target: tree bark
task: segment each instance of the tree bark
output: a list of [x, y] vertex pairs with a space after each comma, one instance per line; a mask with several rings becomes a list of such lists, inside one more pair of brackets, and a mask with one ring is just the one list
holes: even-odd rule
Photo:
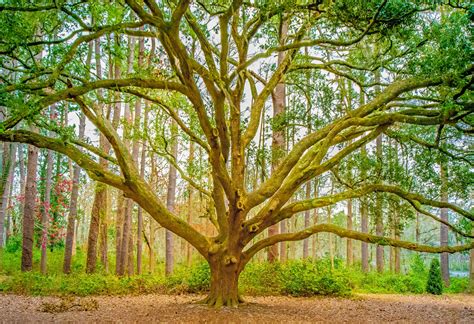
[[125, 204], [125, 200], [121, 191], [117, 191], [117, 199], [116, 197], [117, 204], [117, 208], [115, 220], [115, 234], [116, 256], [116, 265], [115, 274], [119, 275], [123, 274], [123, 270], [121, 268], [121, 259], [122, 251], [121, 253], [122, 239], [122, 232], [123, 220]]
[[[352, 231], [353, 227], [353, 210], [352, 199], [347, 200], [347, 229]], [[347, 239], [346, 254], [346, 261], [348, 266], [351, 266], [353, 263], [353, 246], [352, 241], [351, 239]]]
[[[77, 215], [77, 208], [79, 192], [80, 167], [76, 163], [73, 168], [72, 182], [72, 186], [70, 202], [66, 235], [65, 250], [64, 260], [63, 267], [63, 272], [68, 275], [71, 271], [71, 266], [73, 251], [73, 244], [75, 236], [75, 226]], [[79, 140], [82, 140], [84, 138], [85, 130], [85, 117], [82, 113], [80, 116], [79, 131]]]
[[[125, 203], [122, 233], [120, 255], [120, 271], [119, 275], [123, 275], [127, 271], [130, 275], [130, 251], [134, 252], [130, 247], [130, 243], [133, 242], [132, 233], [132, 219], [133, 201], [129, 198], [125, 198]], [[130, 128], [125, 126], [132, 124], [132, 120], [130, 110], [130, 104], [126, 101], [124, 105], [124, 120], [126, 124], [124, 127], [123, 138], [124, 146], [130, 151]], [[129, 36], [128, 40], [129, 40], [128, 44], [129, 52], [127, 63], [127, 74], [130, 75], [133, 70], [133, 66], [135, 43], [135, 38]], [[133, 268], [133, 261], [131, 265]]]
[[[448, 180], [448, 172], [446, 163], [444, 161], [440, 163], [441, 192], [440, 193], [442, 203], [443, 202], [448, 202], [448, 194], [447, 190]], [[441, 253], [441, 272], [443, 280], [446, 286], [450, 286], [449, 263], [449, 253]], [[448, 246], [448, 227], [442, 223], [440, 226], [440, 246], [444, 247]], [[448, 210], [445, 208], [441, 208], [441, 214], [440, 216], [441, 220], [448, 221]]]
[[21, 268], [22, 271], [31, 271], [33, 264], [33, 248], [34, 230], [35, 212], [36, 208], [37, 180], [38, 149], [37, 147], [28, 144], [28, 153], [27, 172], [25, 188], [25, 199], [23, 217], [22, 251]]
[[[187, 221], [187, 222], [192, 225], [193, 195], [193, 188], [189, 183], [188, 188], [189, 195], [188, 200]], [[194, 142], [190, 140], [189, 149], [188, 165], [191, 169], [194, 164]], [[186, 250], [186, 263], [189, 267], [190, 266], [192, 262], [192, 250], [193, 248], [191, 244], [187, 243]]]
[[[309, 239], [305, 239], [303, 242], [303, 258], [305, 259], [309, 257]], [[306, 211], [305, 210], [304, 219], [304, 227], [306, 228], [310, 226], [310, 210]], [[311, 181], [309, 181], [306, 185], [306, 199], [310, 199], [311, 193]]]
[[[138, 139], [140, 135], [140, 126], [142, 110], [142, 100], [138, 97], [135, 104], [134, 121], [134, 132], [135, 136], [132, 151], [132, 156], [137, 166], [140, 170], [140, 175], [143, 179], [145, 168], [145, 156], [144, 152], [145, 148], [145, 144], [142, 145], [142, 150], [141, 160], [139, 164], [138, 158], [139, 150], [139, 144]], [[142, 274], [142, 242], [143, 220], [142, 210], [140, 206], [138, 206], [137, 215], [137, 274]], [[137, 60], [139, 70], [143, 67], [144, 51], [144, 38], [140, 38], [138, 44], [138, 55]], [[143, 129], [148, 128], [145, 121]], [[142, 26], [139, 30], [143, 30]]]
[[203, 300], [204, 303], [214, 307], [219, 308], [222, 306], [237, 307], [239, 303], [242, 303], [243, 301], [238, 292], [238, 282], [240, 274], [244, 266], [239, 262], [240, 258], [238, 254], [231, 256], [224, 253], [219, 253], [210, 258], [209, 262], [211, 274], [210, 287], [210, 291], [208, 297]]
[[[469, 261], [470, 265], [470, 277], [469, 292], [472, 294], [474, 294], [474, 248], [470, 250], [470, 257]], [[471, 232], [474, 234], [474, 227]], [[472, 195], [471, 196], [472, 198]]]
[[11, 152], [10, 164], [7, 181], [4, 191], [2, 199], [1, 213], [2, 213], [4, 219], [6, 219], [4, 230], [5, 232], [5, 239], [4, 244], [9, 241], [11, 222], [11, 212], [9, 212], [8, 207], [12, 197], [13, 187], [15, 175], [16, 155], [16, 148], [17, 144], [15, 142], [11, 147]]
[[[276, 169], [285, 153], [285, 129], [282, 122], [285, 117], [286, 99], [286, 87], [282, 79], [276, 86], [272, 97], [273, 101], [273, 117], [274, 123], [272, 135], [272, 172]], [[288, 31], [288, 19], [282, 15], [279, 28], [279, 44], [284, 46]], [[267, 256], [269, 263], [278, 260], [278, 245], [269, 247]], [[268, 228], [268, 235], [271, 236], [278, 234], [278, 223]], [[277, 65], [281, 65], [286, 55], [284, 51], [278, 52]], [[281, 245], [282, 262], [286, 257], [286, 243]], [[280, 229], [282, 232], [286, 231], [286, 226], [285, 222], [281, 222]]]
[[[317, 260], [318, 242], [318, 234], [314, 234], [312, 243], [313, 252], [312, 250], [313, 260]], [[318, 198], [319, 196], [319, 184], [318, 179], [314, 179], [314, 198]], [[317, 225], [318, 223], [319, 213], [318, 208], [314, 208], [313, 219], [313, 225]]]
[[[168, 176], [167, 203], [167, 209], [172, 212], [174, 212], [176, 189], [176, 184], [177, 170], [171, 163]], [[168, 275], [172, 274], [174, 266], [174, 238], [172, 232], [166, 229], [166, 251], [165, 270], [165, 274]], [[171, 158], [177, 160], [178, 141], [176, 124], [172, 121], [171, 130], [171, 147], [170, 151], [171, 155]]]
[[47, 149], [46, 154], [47, 154], [46, 161], [46, 170], [45, 189], [41, 217], [42, 232], [41, 233], [41, 254], [40, 269], [42, 274], [46, 274], [47, 270], [47, 250], [48, 240], [49, 220], [50, 216], [51, 194], [52, 177], [53, 165], [53, 151]]
[[15, 144], [11, 143], [2, 143], [3, 148], [1, 165], [2, 169], [1, 171], [0, 198], [0, 248], [4, 246], [8, 237], [8, 231], [9, 221], [5, 222], [7, 212], [8, 200], [10, 194], [10, 190], [13, 184], [13, 171], [15, 166], [16, 150]]
[[[382, 200], [382, 196], [379, 192], [376, 197], [375, 217], [376, 227], [376, 236], [383, 236], [384, 228], [383, 224], [383, 220], [382, 207], [383, 209]], [[380, 245], [376, 245], [376, 267], [378, 272], [384, 272], [384, 247]], [[377, 160], [381, 168], [382, 160], [382, 135], [379, 135], [376, 140], [376, 148]]]

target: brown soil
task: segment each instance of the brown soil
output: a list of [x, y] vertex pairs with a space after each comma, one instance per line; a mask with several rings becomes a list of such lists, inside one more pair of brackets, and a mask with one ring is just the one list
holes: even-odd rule
[[11, 295], [0, 295], [0, 323], [51, 322], [123, 322], [151, 323], [160, 322], [180, 323], [185, 322], [208, 323], [260, 323], [293, 322], [306, 323], [323, 322], [378, 323], [384, 322], [417, 323], [474, 323], [474, 295], [447, 295], [443, 296], [413, 295], [359, 295], [352, 299], [330, 298], [252, 297], [246, 297], [247, 303], [237, 309], [224, 308], [220, 310], [211, 309], [206, 306], [193, 303], [203, 297], [195, 295], [170, 296], [166, 295], [110, 296], [93, 297], [92, 301], [97, 304], [98, 310], [93, 307], [81, 312], [81, 307], [75, 307], [74, 302], [78, 305], [91, 303], [91, 298], [76, 299], [69, 309], [56, 313], [45, 312], [45, 305], [65, 303], [62, 299], [50, 297], [31, 297]]

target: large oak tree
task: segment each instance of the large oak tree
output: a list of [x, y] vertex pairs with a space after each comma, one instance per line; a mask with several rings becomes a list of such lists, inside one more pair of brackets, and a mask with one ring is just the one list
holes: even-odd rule
[[[456, 153], [441, 145], [439, 139], [432, 142], [416, 137], [418, 129], [436, 135], [449, 128], [458, 134], [461, 141], [472, 133], [472, 51], [469, 39], [469, 10], [458, 1], [436, 6], [419, 1], [389, 0], [356, 1], [274, 1], [176, 0], [167, 2], [126, 0], [122, 1], [41, 1], [34, 5], [21, 1], [8, 1], [0, 7], [0, 31], [4, 36], [0, 44], [2, 76], [0, 91], [0, 104], [6, 107], [7, 117], [0, 125], [0, 141], [26, 143], [65, 154], [79, 165], [92, 179], [119, 189], [148, 213], [163, 227], [186, 240], [208, 261], [211, 268], [211, 291], [205, 302], [211, 305], [237, 305], [241, 300], [238, 291], [238, 275], [256, 253], [279, 242], [301, 240], [317, 233], [325, 232], [364, 242], [434, 253], [463, 251], [473, 247], [473, 243], [455, 246], [428, 246], [346, 229], [330, 224], [317, 224], [300, 231], [264, 236], [266, 229], [302, 212], [377, 193], [395, 195], [423, 214], [447, 225], [450, 230], [468, 238], [473, 236], [434, 214], [432, 208], [447, 208], [470, 221], [474, 221], [474, 215], [460, 207], [418, 193], [394, 181], [387, 183], [369, 176], [338, 193], [299, 200], [294, 195], [309, 181], [337, 169], [341, 162], [368, 146], [382, 134], [430, 148], [451, 159], [457, 159]], [[145, 100], [156, 110], [162, 110], [172, 118], [180, 131], [205, 152], [211, 169], [210, 178], [204, 184], [179, 170], [182, 178], [213, 201], [211, 215], [218, 234], [212, 237], [202, 234], [166, 207], [144, 177], [122, 137], [106, 115], [104, 102], [115, 94], [130, 101]], [[261, 118], [271, 107], [271, 98], [277, 87], [298, 74], [318, 78], [310, 84], [325, 84], [330, 91], [336, 78], [347, 79], [366, 99], [346, 110], [330, 110], [311, 118], [315, 123], [310, 132], [302, 131], [298, 140], [273, 168], [270, 176], [255, 187], [246, 181], [246, 157], [253, 142], [260, 133]], [[138, 67], [114, 79], [105, 79], [84, 68], [88, 43], [110, 35], [116, 38], [134, 37], [145, 40], [147, 52], [151, 38], [156, 41], [157, 59], [147, 69]], [[55, 128], [44, 117], [45, 108], [66, 102], [79, 108], [112, 147], [109, 153], [69, 132]], [[285, 43], [280, 42], [278, 30], [283, 18], [288, 27]], [[126, 61], [126, 56], [113, 48], [108, 48], [119, 60]], [[28, 130], [27, 124], [37, 124], [41, 131]], [[44, 59], [38, 59], [36, 54], [45, 51]], [[284, 116], [272, 123], [284, 123]], [[50, 137], [45, 129], [56, 132]], [[270, 66], [264, 74], [263, 65]]]

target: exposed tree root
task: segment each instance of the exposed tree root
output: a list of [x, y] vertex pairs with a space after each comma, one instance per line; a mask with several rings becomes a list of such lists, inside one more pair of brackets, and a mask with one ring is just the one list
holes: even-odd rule
[[203, 304], [217, 309], [223, 307], [238, 307], [239, 305], [245, 303], [243, 299], [240, 295], [234, 296], [225, 297], [220, 294], [214, 294], [210, 294], [205, 298], [196, 302], [199, 304]]

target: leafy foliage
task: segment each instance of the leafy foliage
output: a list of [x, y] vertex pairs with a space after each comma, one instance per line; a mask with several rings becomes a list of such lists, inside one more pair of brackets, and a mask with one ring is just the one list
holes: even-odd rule
[[427, 282], [426, 287], [426, 291], [431, 294], [440, 295], [443, 293], [443, 283], [441, 275], [440, 263], [438, 258], [433, 258], [432, 262], [431, 263]]

